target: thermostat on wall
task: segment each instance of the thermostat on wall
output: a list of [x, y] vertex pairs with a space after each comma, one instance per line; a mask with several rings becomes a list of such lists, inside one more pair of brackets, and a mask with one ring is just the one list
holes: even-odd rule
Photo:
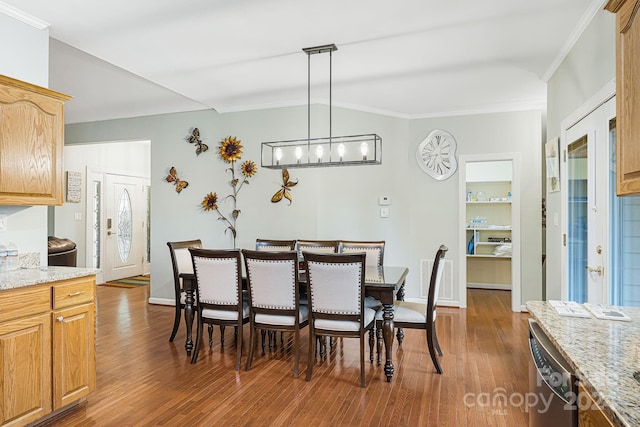
[[391, 200], [389, 196], [380, 196], [378, 202], [380, 206], [387, 206], [391, 204]]

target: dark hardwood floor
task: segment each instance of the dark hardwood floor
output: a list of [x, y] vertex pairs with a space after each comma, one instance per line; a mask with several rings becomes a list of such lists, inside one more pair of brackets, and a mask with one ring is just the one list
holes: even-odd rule
[[[444, 375], [436, 374], [428, 353], [424, 331], [406, 330], [402, 349], [394, 345], [395, 374], [392, 383], [386, 383], [382, 366], [367, 364], [367, 388], [359, 387], [358, 339], [341, 339], [325, 360], [316, 359], [311, 382], [305, 382], [308, 333], [302, 332], [300, 378], [293, 379], [291, 344], [263, 356], [257, 351], [251, 372], [243, 371], [247, 353], [243, 349], [243, 370], [234, 371], [235, 353], [233, 328], [227, 328], [225, 347], [221, 349], [219, 331], [216, 327], [213, 350], [205, 344], [196, 365], [192, 365], [184, 350], [185, 331], [183, 323], [174, 343], [168, 342], [173, 319], [173, 307], [148, 305], [149, 287], [129, 289], [99, 286], [97, 292], [97, 390], [89, 396], [86, 402], [47, 424], [58, 426], [281, 426], [395, 425], [402, 426], [528, 426], [528, 415], [520, 399], [528, 390], [527, 314], [510, 312], [510, 293], [504, 291], [470, 290], [468, 296], [469, 309], [438, 308], [437, 332], [444, 355], [441, 360]], [[244, 327], [244, 343], [248, 342], [248, 327]]]

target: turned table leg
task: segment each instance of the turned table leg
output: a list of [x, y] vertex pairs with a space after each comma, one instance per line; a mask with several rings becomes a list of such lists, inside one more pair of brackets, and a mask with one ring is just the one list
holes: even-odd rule
[[393, 304], [383, 304], [383, 322], [382, 326], [384, 343], [386, 350], [386, 359], [384, 369], [385, 374], [388, 382], [390, 382], [394, 372], [394, 368], [392, 360], [393, 334], [394, 329], [393, 314]]
[[185, 307], [184, 311], [186, 327], [186, 340], [185, 347], [187, 355], [191, 355], [192, 350], [193, 348], [192, 329], [194, 317], [194, 289], [185, 289]]

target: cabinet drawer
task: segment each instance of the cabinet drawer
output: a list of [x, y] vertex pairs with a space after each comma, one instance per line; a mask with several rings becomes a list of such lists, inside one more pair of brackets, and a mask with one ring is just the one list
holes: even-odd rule
[[57, 283], [53, 285], [53, 309], [58, 309], [84, 303], [93, 302], [95, 297], [95, 280], [94, 275], [90, 277], [84, 277]]
[[38, 285], [14, 289], [0, 292], [0, 322], [1, 322], [48, 311], [51, 307], [51, 300], [50, 285], [44, 285], [42, 286]]

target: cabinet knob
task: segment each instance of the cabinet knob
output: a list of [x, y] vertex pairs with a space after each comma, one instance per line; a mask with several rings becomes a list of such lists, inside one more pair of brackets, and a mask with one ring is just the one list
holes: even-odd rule
[[61, 316], [60, 316], [55, 319], [59, 322], [61, 322], [65, 319]]

